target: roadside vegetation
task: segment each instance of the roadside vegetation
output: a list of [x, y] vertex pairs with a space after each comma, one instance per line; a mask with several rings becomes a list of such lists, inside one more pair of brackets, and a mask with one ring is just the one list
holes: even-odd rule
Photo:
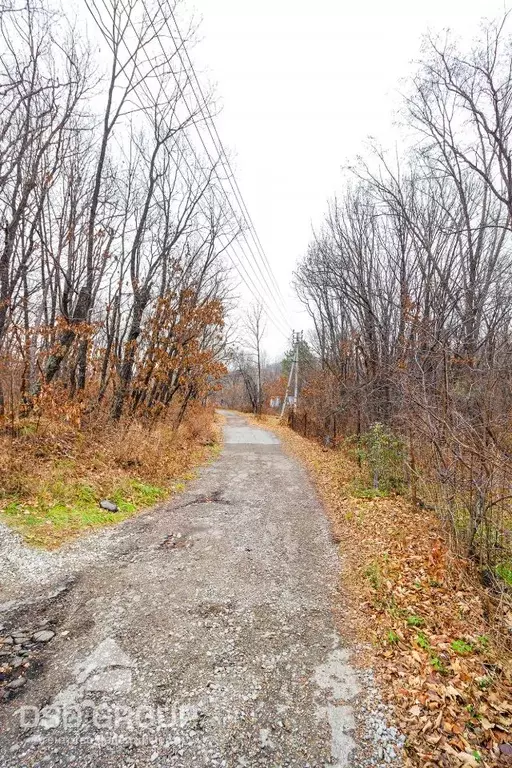
[[477, 563], [484, 583], [498, 582], [495, 588], [510, 588], [512, 561], [511, 363], [512, 279], [512, 152], [510, 145], [512, 117], [512, 82], [510, 78], [511, 18], [507, 16], [486, 24], [473, 44], [465, 46], [449, 33], [425, 38], [416, 74], [408, 83], [398, 118], [407, 139], [400, 154], [385, 151], [375, 144], [353, 165], [336, 197], [329, 202], [322, 226], [318, 227], [296, 272], [296, 289], [315, 326], [309, 342], [314, 358], [302, 388], [294, 427], [322, 438], [352, 437], [357, 447], [373, 464], [375, 475], [372, 484], [375, 494], [388, 482], [378, 478], [378, 454], [396, 457], [393, 481], [409, 489], [412, 498], [437, 513], [457, 552]]
[[[182, 490], [197, 466], [216, 455], [220, 434], [211, 409], [194, 404], [178, 429], [163, 420], [151, 429], [140, 423], [130, 423], [114, 426], [96, 421], [82, 431], [43, 420], [38, 423], [27, 421], [20, 425], [17, 437], [3, 436], [0, 441], [0, 519], [19, 532], [28, 544], [52, 549], [80, 534], [101, 526], [114, 524]], [[101, 509], [99, 502], [107, 499], [117, 505], [117, 512]]]
[[512, 149], [511, 16], [504, 17], [484, 24], [477, 39], [465, 46], [450, 32], [425, 37], [416, 73], [404, 87], [395, 147], [389, 153], [374, 141], [345, 171], [340, 184], [295, 271], [295, 290], [311, 320], [306, 340], [298, 333], [280, 366], [256, 370], [254, 355], [239, 356], [223, 391], [235, 407], [260, 413], [253, 393], [263, 386], [264, 410], [280, 414], [285, 392], [299, 396], [284, 406], [286, 421], [263, 417], [310, 469], [333, 520], [333, 533], [341, 549], [344, 627], [353, 626], [371, 645], [371, 656], [407, 741], [407, 759], [412, 766], [488, 766], [512, 761], [512, 460]]
[[375, 486], [375, 466], [355, 450], [350, 441], [331, 451], [295, 433], [273, 416], [263, 416], [259, 422], [277, 432], [287, 449], [307, 466], [332, 522], [332, 534], [340, 550], [343, 633], [353, 631], [355, 640], [365, 641], [367, 650], [357, 654], [356, 662], [371, 663], [378, 676], [382, 692], [394, 708], [397, 723], [406, 737], [406, 765], [433, 768], [437, 766], [492, 766], [506, 762], [511, 751], [512, 703], [512, 652], [510, 642], [512, 618], [509, 607], [483, 587], [473, 561], [458, 556], [449, 545], [443, 525], [434, 511], [419, 508], [411, 500], [397, 492], [393, 467], [394, 461], [379, 457], [383, 485]]
[[[192, 64], [177, 66], [178, 51], [157, 46], [158, 32], [174, 21], [174, 3], [157, 3], [150, 14], [138, 3], [111, 3], [109, 24], [99, 22], [91, 41], [71, 9], [43, 3], [5, 4], [0, 15], [0, 102], [2, 107], [0, 206], [0, 518], [20, 531], [28, 543], [52, 547], [87, 529], [114, 522], [166, 497], [207, 454], [214, 441], [211, 412], [205, 405], [224, 371], [225, 313], [231, 290], [223, 253], [240, 229], [214, 194], [216, 163], [183, 151], [197, 117], [209, 108], [210, 94], [202, 92], [192, 111], [182, 106], [193, 94]], [[111, 513], [98, 507], [101, 499], [110, 499], [119, 510]]]

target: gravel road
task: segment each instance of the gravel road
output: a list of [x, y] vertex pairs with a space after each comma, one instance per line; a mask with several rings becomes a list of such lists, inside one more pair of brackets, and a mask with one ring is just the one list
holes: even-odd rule
[[279, 766], [358, 768], [391, 764], [399, 760], [400, 736], [386, 724], [386, 712], [374, 689], [371, 672], [358, 670], [351, 663], [354, 652], [338, 633], [344, 622], [336, 612], [339, 562], [326, 517], [304, 469], [284, 452], [274, 434], [251, 426], [239, 416], [226, 412], [225, 442], [221, 457], [203, 470], [182, 495], [116, 527], [84, 538], [56, 554], [31, 552], [7, 529], [1, 531], [0, 560], [4, 603], [0, 605], [0, 654], [9, 661], [14, 653], [18, 661], [0, 705], [0, 766], [4, 768], [44, 766], [108, 767]]

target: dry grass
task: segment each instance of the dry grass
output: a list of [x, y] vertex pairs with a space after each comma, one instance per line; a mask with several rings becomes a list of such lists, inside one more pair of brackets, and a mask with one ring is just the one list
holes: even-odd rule
[[394, 707], [398, 724], [407, 737], [406, 764], [417, 766], [492, 766], [507, 760], [512, 722], [511, 681], [511, 652], [493, 625], [493, 603], [479, 583], [469, 564], [457, 558], [449, 549], [439, 521], [434, 514], [417, 508], [402, 497], [366, 498], [360, 493], [366, 479], [355, 462], [342, 450], [326, 451], [280, 424], [276, 417], [263, 417], [261, 423], [277, 432], [288, 450], [305, 463], [331, 517], [334, 537], [341, 549], [344, 634], [349, 624], [357, 638], [366, 641], [369, 648], [369, 660], [377, 671], [384, 695]]
[[[0, 436], [0, 509], [1, 519], [20, 532], [31, 545], [53, 548], [87, 530], [118, 522], [182, 489], [196, 467], [214, 454], [220, 438], [220, 432], [215, 424], [213, 409], [191, 408], [181, 428], [174, 432], [170, 423], [161, 423], [150, 430], [139, 422], [114, 426], [97, 418], [85, 428], [79, 431], [66, 424], [47, 421], [21, 423], [14, 438], [5, 434]], [[99, 500], [107, 498], [118, 504], [118, 513], [109, 513], [99, 508]]]

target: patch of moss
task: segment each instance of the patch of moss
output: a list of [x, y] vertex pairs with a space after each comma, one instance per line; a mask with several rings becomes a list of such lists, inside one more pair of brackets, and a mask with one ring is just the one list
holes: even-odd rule
[[512, 562], [503, 562], [495, 567], [495, 571], [498, 576], [509, 585], [512, 586]]

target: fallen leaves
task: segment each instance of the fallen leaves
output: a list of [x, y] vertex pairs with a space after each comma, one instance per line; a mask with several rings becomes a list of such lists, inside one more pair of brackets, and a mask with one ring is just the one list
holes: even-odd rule
[[371, 644], [370, 661], [378, 673], [384, 695], [394, 707], [397, 724], [406, 736], [406, 764], [417, 766], [490, 766], [507, 764], [512, 755], [511, 654], [494, 643], [482, 591], [466, 565], [449, 550], [440, 522], [432, 512], [418, 509], [401, 497], [364, 499], [351, 494], [359, 469], [341, 450], [328, 452], [269, 418], [266, 423], [279, 434], [286, 446], [308, 466], [333, 522], [333, 538], [341, 552], [344, 633], [350, 625], [359, 636]]

